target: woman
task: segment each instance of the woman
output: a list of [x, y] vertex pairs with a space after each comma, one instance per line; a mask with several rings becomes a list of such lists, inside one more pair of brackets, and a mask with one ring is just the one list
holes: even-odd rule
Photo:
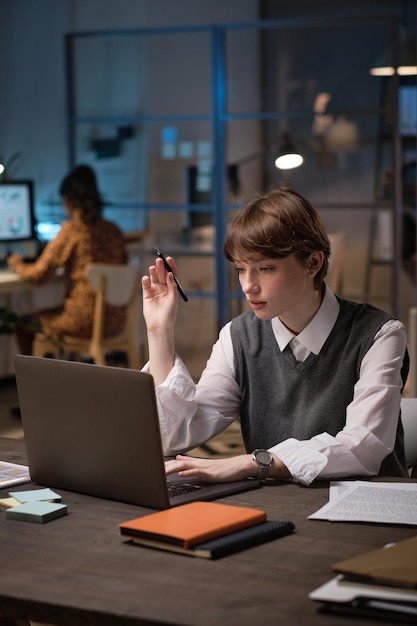
[[[14, 271], [28, 281], [39, 284], [43, 283], [53, 276], [58, 268], [63, 268], [65, 284], [65, 292], [63, 305], [57, 308], [42, 311], [31, 316], [33, 323], [39, 325], [45, 334], [57, 339], [64, 334], [82, 337], [89, 337], [91, 333], [95, 297], [94, 292], [86, 277], [86, 267], [93, 262], [123, 264], [127, 262], [127, 255], [123, 235], [116, 225], [104, 220], [101, 215], [103, 203], [97, 187], [95, 173], [89, 166], [80, 165], [67, 175], [61, 183], [60, 191], [69, 219], [63, 223], [55, 239], [48, 243], [35, 263], [25, 264], [20, 255], [14, 254], [9, 257], [8, 264]], [[105, 324], [105, 334], [109, 336], [119, 332], [124, 324], [125, 316], [125, 308], [108, 306]], [[17, 329], [17, 337], [22, 353], [31, 354], [33, 332], [23, 327]]]
[[[180, 454], [166, 464], [167, 474], [177, 471], [183, 476], [194, 476], [210, 481], [228, 481], [248, 477], [291, 478], [307, 486], [316, 479], [382, 475], [406, 476], [402, 425], [399, 419], [401, 391], [407, 375], [406, 333], [402, 323], [370, 305], [353, 303], [336, 297], [324, 283], [330, 252], [330, 244], [320, 217], [308, 201], [293, 191], [278, 189], [253, 200], [241, 211], [229, 228], [224, 245], [224, 253], [235, 265], [243, 292], [251, 309], [230, 322], [222, 329], [200, 380], [196, 386], [174, 349], [174, 328], [178, 296], [172, 274], [167, 272], [159, 258], [142, 280], [144, 314], [147, 326], [150, 360], [147, 368], [154, 376], [165, 454], [172, 455], [192, 449], [220, 432], [240, 416], [247, 454], [226, 459], [198, 459]], [[169, 257], [170, 266], [176, 271], [174, 260]]]

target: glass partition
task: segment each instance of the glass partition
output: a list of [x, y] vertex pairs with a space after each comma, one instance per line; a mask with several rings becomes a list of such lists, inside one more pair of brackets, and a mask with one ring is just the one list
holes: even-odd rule
[[[227, 221], [254, 193], [279, 184], [289, 185], [309, 198], [326, 217], [332, 231], [344, 231], [363, 280], [346, 281], [348, 297], [371, 297], [364, 284], [376, 266], [381, 225], [389, 222], [380, 216], [389, 211], [393, 256], [384, 258], [389, 283], [387, 310], [398, 305], [398, 245], [401, 221], [397, 110], [398, 78], [394, 76], [382, 80], [368, 73], [384, 46], [395, 51], [398, 24], [392, 18], [376, 18], [305, 20], [267, 20], [251, 24], [233, 24], [199, 27], [76, 34], [68, 36], [69, 131], [71, 163], [86, 161], [96, 168], [108, 202], [106, 213], [128, 231], [144, 230], [150, 248], [158, 241], [168, 255], [176, 250], [183, 266], [186, 255], [199, 253], [210, 270], [210, 279], [201, 283], [193, 278], [187, 286], [192, 298], [210, 300], [216, 326], [223, 326], [242, 302], [221, 251]], [[285, 172], [277, 170], [274, 163], [285, 134], [289, 134], [305, 158], [301, 168]], [[357, 253], [355, 240], [358, 235], [366, 241]], [[371, 259], [368, 254], [369, 245], [377, 251]]]

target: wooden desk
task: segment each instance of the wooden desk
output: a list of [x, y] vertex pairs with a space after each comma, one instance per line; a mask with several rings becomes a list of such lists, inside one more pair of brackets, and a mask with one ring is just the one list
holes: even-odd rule
[[[43, 525], [9, 520], [0, 512], [0, 614], [4, 619], [3, 624], [10, 624], [7, 619], [29, 619], [65, 626], [134, 626], [156, 624], [174, 624], [202, 626], [253, 626], [257, 624], [264, 626], [352, 626], [354, 619], [320, 614], [317, 605], [307, 598], [309, 592], [332, 577], [331, 565], [336, 561], [415, 535], [415, 528], [353, 523], [335, 523], [308, 520], [307, 516], [328, 501], [328, 484], [308, 488], [283, 483], [227, 498], [225, 502], [259, 507], [267, 511], [269, 519], [290, 519], [297, 525], [295, 534], [216, 561], [188, 557], [125, 544], [119, 534], [117, 523], [142, 514], [141, 508], [58, 490], [69, 507], [68, 516]], [[25, 463], [23, 442], [2, 438], [0, 442], [0, 459]], [[381, 623], [368, 620], [367, 625], [374, 626]]]

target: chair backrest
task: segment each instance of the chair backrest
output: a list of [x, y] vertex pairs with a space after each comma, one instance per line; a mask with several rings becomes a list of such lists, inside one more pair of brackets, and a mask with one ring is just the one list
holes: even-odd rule
[[343, 281], [343, 266], [345, 254], [345, 235], [343, 231], [337, 231], [339, 232], [327, 234], [330, 240], [331, 250], [328, 273], [326, 278], [326, 282], [331, 290], [335, 293], [340, 295]]
[[409, 390], [409, 394], [411, 398], [417, 397], [417, 307], [412, 306], [409, 310], [408, 315], [408, 326], [407, 330], [408, 342], [408, 349], [410, 361], [409, 372], [407, 383]]
[[106, 303], [118, 306], [128, 306], [139, 280], [139, 270], [138, 265], [131, 264], [121, 265], [98, 263], [92, 263], [87, 269], [87, 276], [96, 293], [100, 291], [102, 281], [104, 280], [104, 287], [103, 296]]
[[405, 454], [408, 468], [411, 468], [417, 465], [417, 398], [401, 398], [401, 413], [404, 432], [404, 440]]
[[93, 344], [99, 345], [103, 339], [104, 325], [104, 307], [106, 303], [117, 306], [127, 306], [126, 324], [121, 334], [127, 340], [136, 341], [137, 331], [138, 289], [139, 291], [140, 277], [139, 266], [135, 264], [116, 265], [97, 263], [89, 265], [87, 269], [87, 276], [96, 292], [96, 299], [93, 324], [92, 339]]

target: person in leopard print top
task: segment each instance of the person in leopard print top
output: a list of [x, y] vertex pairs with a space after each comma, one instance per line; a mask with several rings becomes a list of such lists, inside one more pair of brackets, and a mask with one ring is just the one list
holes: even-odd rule
[[[94, 307], [94, 292], [86, 277], [86, 267], [92, 263], [103, 263], [126, 264], [127, 254], [123, 234], [116, 225], [103, 219], [101, 215], [103, 204], [97, 185], [94, 170], [87, 165], [79, 165], [64, 178], [60, 187], [60, 194], [69, 219], [63, 223], [56, 237], [47, 244], [35, 263], [24, 263], [20, 255], [14, 254], [9, 257], [8, 264], [19, 276], [34, 284], [42, 284], [55, 275], [58, 268], [63, 271], [65, 286], [63, 306], [38, 312], [30, 316], [34, 322], [40, 324], [42, 331], [49, 336], [58, 338], [63, 334], [81, 337], [89, 337], [91, 333]], [[107, 306], [104, 335], [109, 336], [117, 334], [121, 329], [125, 320], [125, 307]], [[33, 334], [27, 327], [15, 329], [20, 350], [27, 355], [31, 353]]]

